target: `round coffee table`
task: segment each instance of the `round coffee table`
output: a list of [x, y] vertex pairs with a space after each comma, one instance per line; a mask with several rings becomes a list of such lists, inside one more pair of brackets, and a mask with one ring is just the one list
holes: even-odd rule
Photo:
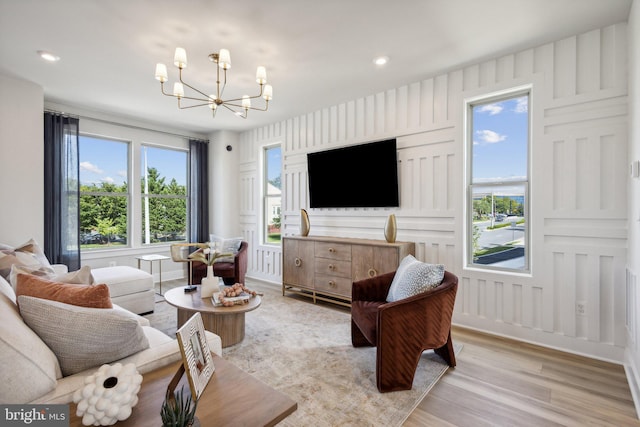
[[205, 329], [220, 336], [223, 348], [239, 343], [244, 339], [245, 331], [245, 313], [253, 310], [259, 307], [261, 303], [261, 296], [252, 297], [247, 304], [235, 305], [231, 307], [215, 306], [210, 298], [201, 298], [200, 289], [199, 285], [196, 292], [185, 293], [183, 287], [178, 287], [165, 292], [164, 297], [169, 304], [177, 308], [177, 327], [179, 328], [194, 314], [198, 312], [201, 314]]

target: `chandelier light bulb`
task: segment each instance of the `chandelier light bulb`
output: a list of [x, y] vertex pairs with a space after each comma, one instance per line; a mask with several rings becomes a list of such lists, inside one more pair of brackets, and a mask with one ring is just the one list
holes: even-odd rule
[[187, 59], [186, 52], [184, 48], [177, 47], [175, 51], [174, 58], [174, 63], [177, 67], [182, 69], [187, 67]]
[[265, 84], [267, 81], [266, 72], [266, 68], [263, 66], [259, 66], [257, 67], [256, 76], [256, 82], [261, 85]]
[[249, 96], [247, 95], [243, 95], [242, 100], [242, 107], [246, 109], [250, 108], [251, 106], [251, 101]]
[[155, 74], [155, 78], [161, 82], [163, 83], [167, 81], [168, 79], [167, 69], [165, 64], [158, 63], [156, 66]]
[[179, 98], [184, 96], [184, 89], [183, 84], [179, 82], [175, 82], [174, 84], [173, 95]]
[[266, 85], [264, 88], [263, 94], [263, 98], [267, 101], [269, 101], [272, 99], [273, 95], [273, 89], [271, 85]]
[[219, 58], [218, 63], [219, 67], [224, 69], [225, 70], [229, 69], [231, 66], [230, 54], [229, 50], [225, 49], [220, 49], [219, 54]]

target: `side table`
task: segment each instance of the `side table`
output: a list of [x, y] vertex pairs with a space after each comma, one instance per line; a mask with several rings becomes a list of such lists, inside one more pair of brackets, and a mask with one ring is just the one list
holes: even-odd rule
[[163, 296], [162, 291], [162, 261], [165, 260], [170, 259], [170, 257], [158, 254], [149, 254], [147, 255], [136, 256], [138, 269], [142, 268], [141, 267], [141, 261], [148, 261], [150, 264], [150, 274], [153, 275], [153, 262], [158, 260], [159, 266], [159, 295]]

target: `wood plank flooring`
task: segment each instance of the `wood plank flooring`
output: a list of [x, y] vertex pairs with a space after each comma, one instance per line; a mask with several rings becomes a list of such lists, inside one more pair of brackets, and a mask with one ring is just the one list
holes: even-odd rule
[[[624, 371], [622, 366], [460, 328], [454, 327], [452, 334], [454, 341], [465, 345], [457, 358], [457, 367], [448, 370], [417, 407], [404, 423], [404, 427], [444, 426], [475, 427], [492, 426], [524, 426], [528, 427], [543, 426], [640, 426]], [[183, 281], [168, 281], [163, 290], [185, 285]]]
[[624, 371], [622, 366], [459, 328], [453, 328], [453, 340], [465, 345], [457, 359], [457, 367], [449, 370], [433, 388], [404, 423], [404, 427], [442, 426], [640, 426]]

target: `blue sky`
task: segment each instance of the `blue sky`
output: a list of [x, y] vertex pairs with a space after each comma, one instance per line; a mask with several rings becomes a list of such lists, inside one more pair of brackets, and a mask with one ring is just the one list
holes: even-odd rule
[[278, 146], [268, 150], [267, 151], [268, 178], [267, 179], [271, 181], [277, 176], [281, 175], [281, 147]]
[[[80, 163], [80, 180], [82, 184], [89, 185], [94, 183], [109, 182], [120, 185], [127, 180], [127, 156], [128, 144], [124, 142], [91, 137], [81, 136], [79, 153]], [[170, 182], [171, 178], [175, 178], [179, 185], [186, 185], [187, 151], [161, 149], [147, 146], [147, 159], [149, 167], [155, 167], [165, 179], [166, 184]], [[141, 165], [140, 170], [142, 170], [143, 156], [140, 156]]]
[[473, 107], [473, 127], [472, 131], [473, 143], [473, 150], [472, 173], [474, 183], [497, 180], [506, 180], [527, 176], [528, 112], [527, 96], [524, 96], [494, 103], [477, 105]]

